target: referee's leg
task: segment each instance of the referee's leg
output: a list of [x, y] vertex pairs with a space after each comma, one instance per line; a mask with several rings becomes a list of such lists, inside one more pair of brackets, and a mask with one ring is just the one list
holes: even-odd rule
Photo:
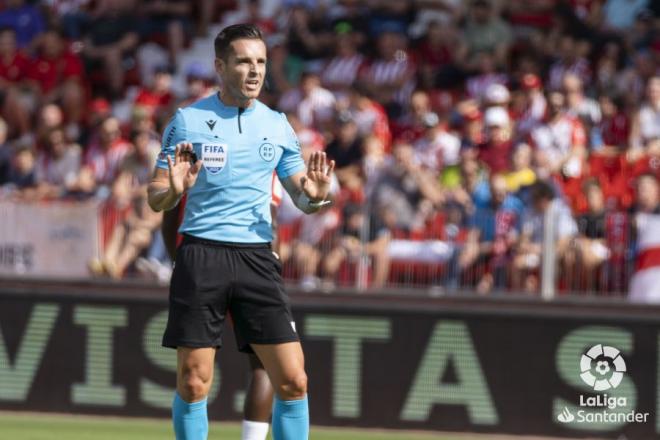
[[177, 392], [174, 399], [172, 410], [174, 429], [177, 440], [206, 440], [208, 436], [208, 421], [206, 400], [213, 380], [214, 363], [216, 348], [197, 348], [177, 347]]
[[307, 440], [309, 432], [309, 417], [307, 397], [307, 377], [304, 367], [304, 356], [300, 342], [288, 342], [277, 344], [251, 344], [252, 348], [260, 359], [268, 373], [276, 394], [273, 410], [272, 431], [274, 440]]

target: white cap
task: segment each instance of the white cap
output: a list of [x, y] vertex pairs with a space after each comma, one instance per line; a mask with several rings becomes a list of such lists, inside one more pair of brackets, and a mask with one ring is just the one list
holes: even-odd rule
[[510, 99], [510, 93], [507, 87], [501, 84], [494, 83], [488, 86], [484, 94], [484, 98], [485, 102], [498, 104], [503, 103], [507, 103]]
[[484, 122], [487, 127], [492, 126], [505, 127], [509, 125], [510, 121], [509, 115], [506, 109], [502, 107], [492, 107], [487, 109], [484, 115]]

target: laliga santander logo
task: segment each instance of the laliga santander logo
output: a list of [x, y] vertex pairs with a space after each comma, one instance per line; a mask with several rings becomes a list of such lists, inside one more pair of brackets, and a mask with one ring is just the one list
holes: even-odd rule
[[609, 389], [618, 387], [621, 382], [626, 371], [626, 364], [618, 349], [610, 346], [603, 346], [599, 344], [590, 348], [585, 355], [583, 354], [580, 362], [581, 378], [584, 382], [596, 391], [604, 391]]
[[[646, 412], [639, 412], [632, 408], [627, 408], [628, 404], [626, 395], [609, 395], [605, 393], [600, 393], [588, 396], [580, 395], [579, 407], [572, 407], [573, 412], [566, 406], [556, 417], [558, 421], [565, 424], [598, 423], [616, 423], [620, 425], [628, 423], [647, 423], [650, 413]], [[619, 350], [613, 347], [599, 344], [590, 348], [586, 353], [581, 356], [580, 363], [581, 378], [593, 391], [600, 392], [616, 388], [620, 385], [627, 370], [625, 362]]]

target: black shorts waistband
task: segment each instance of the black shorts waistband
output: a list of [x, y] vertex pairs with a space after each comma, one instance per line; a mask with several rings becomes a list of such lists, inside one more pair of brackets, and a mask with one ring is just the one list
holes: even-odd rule
[[183, 234], [183, 239], [181, 244], [200, 244], [209, 246], [222, 248], [243, 249], [271, 249], [271, 242], [259, 243], [244, 243], [220, 241], [213, 240], [196, 237], [188, 234]]

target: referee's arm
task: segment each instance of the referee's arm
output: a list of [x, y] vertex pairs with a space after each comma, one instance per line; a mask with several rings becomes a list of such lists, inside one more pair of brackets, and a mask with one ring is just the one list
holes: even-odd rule
[[308, 215], [331, 203], [327, 199], [329, 193], [332, 173], [335, 166], [335, 161], [327, 159], [325, 152], [314, 152], [310, 157], [305, 171], [301, 171], [290, 176], [282, 181], [284, 187], [298, 208]]

